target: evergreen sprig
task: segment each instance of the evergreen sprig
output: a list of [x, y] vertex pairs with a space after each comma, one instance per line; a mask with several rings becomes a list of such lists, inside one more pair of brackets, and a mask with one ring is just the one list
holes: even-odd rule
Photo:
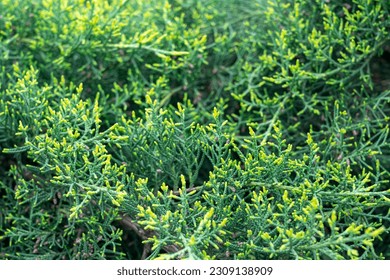
[[0, 259], [388, 259], [390, 255], [389, 121], [390, 109], [389, 68], [389, 2], [384, 0], [321, 1], [262, 1], [185, 1], [177, 0], [129, 1], [73, 0], [63, 1], [41, 0], [27, 1], [16, 0], [0, 2], [0, 161]]

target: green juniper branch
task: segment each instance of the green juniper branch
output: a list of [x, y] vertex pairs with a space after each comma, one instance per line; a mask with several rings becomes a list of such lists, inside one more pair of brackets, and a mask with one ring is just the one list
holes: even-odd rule
[[112, 0], [110, 6], [104, 1], [66, 1], [37, 0], [27, 3], [16, 0], [0, 2], [0, 158], [3, 163], [0, 169], [0, 259], [386, 259], [390, 258], [389, 238], [389, 211], [390, 149], [389, 138], [390, 92], [388, 86], [389, 3], [384, 0], [355, 0], [346, 7], [344, 1], [233, 1], [190, 1], [172, 0], [132, 1]]

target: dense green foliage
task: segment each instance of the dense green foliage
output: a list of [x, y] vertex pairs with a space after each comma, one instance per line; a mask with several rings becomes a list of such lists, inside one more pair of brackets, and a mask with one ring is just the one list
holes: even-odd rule
[[390, 102], [390, 2], [386, 0], [242, 0], [110, 0], [33, 0], [1, 0], [0, 5], [0, 252], [0, 259], [331, 259], [390, 259], [390, 141], [389, 136]]

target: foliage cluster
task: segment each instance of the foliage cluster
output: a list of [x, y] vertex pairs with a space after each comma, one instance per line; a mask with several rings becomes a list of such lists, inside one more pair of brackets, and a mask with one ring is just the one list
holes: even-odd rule
[[386, 0], [254, 0], [149, 0], [65, 0], [2, 0], [0, 7], [0, 161], [0, 259], [377, 259], [390, 258], [390, 143], [389, 138], [390, 94], [390, 34], [390, 3]]

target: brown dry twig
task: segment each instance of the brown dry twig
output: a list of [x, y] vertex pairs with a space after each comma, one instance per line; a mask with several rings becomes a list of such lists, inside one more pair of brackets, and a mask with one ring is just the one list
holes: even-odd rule
[[[126, 215], [122, 215], [122, 219], [120, 220], [120, 224], [126, 229], [135, 232], [143, 241], [148, 239], [156, 235], [155, 231], [148, 230], [144, 230], [137, 222], [133, 221], [130, 217]], [[144, 246], [142, 255], [141, 259], [146, 259], [149, 254], [150, 254], [151, 250], [151, 244], [147, 242]], [[163, 247], [164, 248], [162, 249], [169, 253], [174, 253], [179, 251], [181, 249], [174, 245], [167, 245]]]

